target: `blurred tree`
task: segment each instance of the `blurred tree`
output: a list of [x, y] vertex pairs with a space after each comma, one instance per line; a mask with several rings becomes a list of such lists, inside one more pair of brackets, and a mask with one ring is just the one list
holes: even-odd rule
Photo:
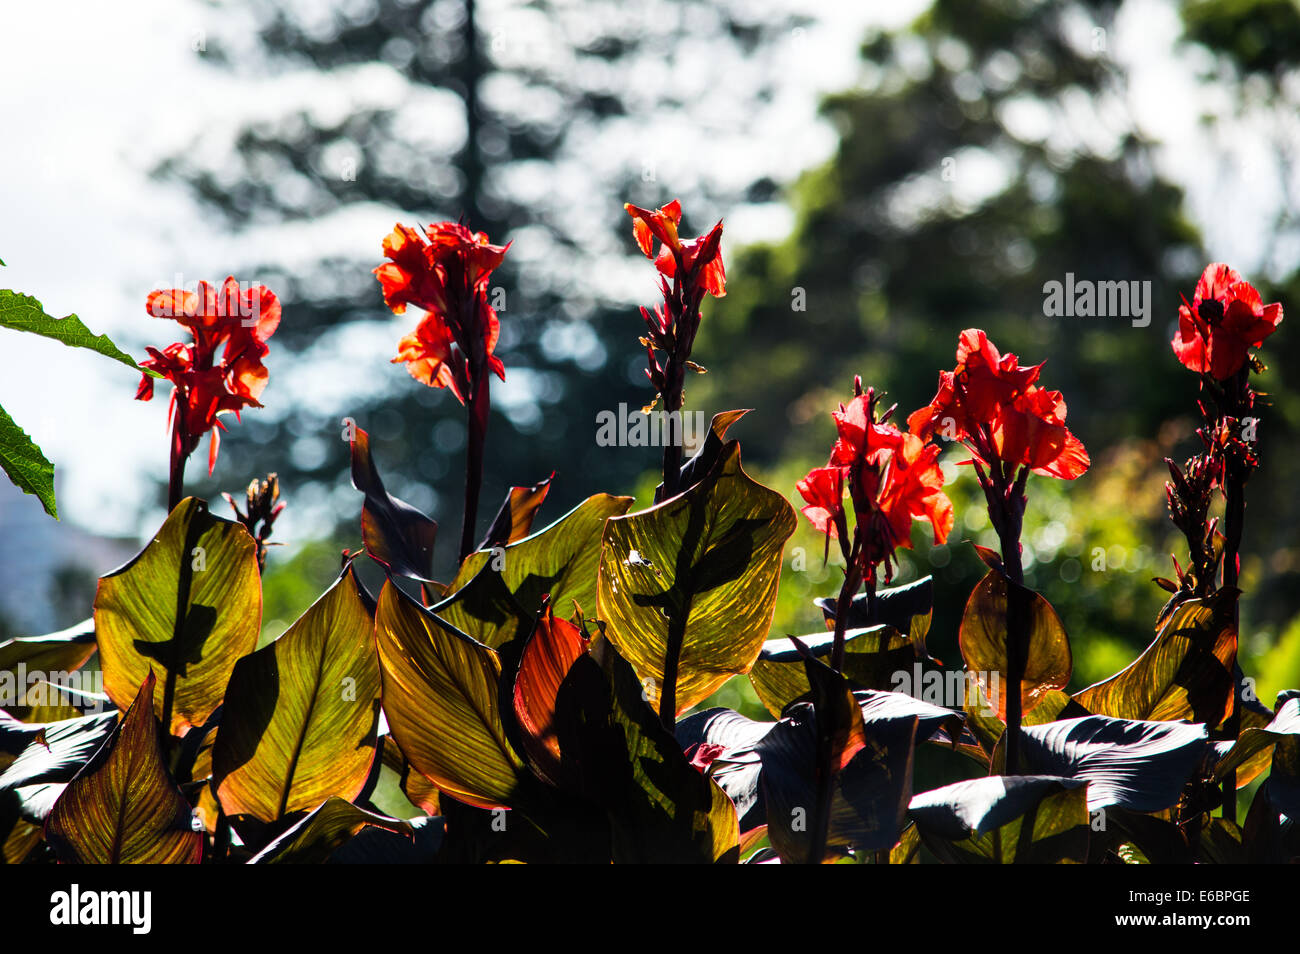
[[[336, 4], [258, 0], [250, 41], [244, 15], [221, 3], [223, 31], [205, 36], [206, 56], [243, 76], [259, 75], [290, 88], [295, 71], [310, 71], [318, 101], [241, 127], [229, 153], [188, 147], [158, 166], [157, 176], [182, 182], [236, 231], [277, 223], [313, 223], [380, 204], [407, 225], [458, 217], [498, 242], [519, 240], [496, 277], [507, 385], [494, 387], [481, 530], [509, 484], [532, 483], [558, 469], [544, 521], [596, 490], [625, 490], [655, 456], [595, 446], [595, 413], [624, 401], [636, 409], [648, 400], [633, 297], [640, 288], [653, 298], [653, 274], [641, 259], [624, 282], [610, 260], [634, 252], [624, 200], [654, 206], [680, 194], [692, 226], [705, 227], [733, 202], [770, 200], [776, 188], [770, 179], [708, 166], [680, 136], [684, 116], [696, 136], [738, 135], [774, 100], [773, 43], [805, 21], [776, 5], [676, 0], [630, 5], [608, 0], [576, 4], [552, 0], [374, 0]], [[347, 542], [358, 534], [338, 491], [347, 482], [347, 447], [339, 438], [338, 415], [347, 414], [370, 432], [377, 457], [394, 492], [433, 512], [445, 529], [436, 559], [444, 572], [454, 556], [465, 438], [462, 411], [450, 395], [419, 386], [394, 367], [390, 381], [338, 380], [339, 390], [362, 395], [250, 414], [223, 442], [223, 473], [245, 475], [277, 468], [289, 501], [333, 501]], [[286, 317], [274, 340], [273, 379], [319, 342], [338, 352], [350, 345], [342, 324], [388, 319], [371, 268], [382, 260], [380, 245], [390, 221], [365, 259], [330, 258], [292, 266], [269, 261], [258, 275], [285, 299]]]

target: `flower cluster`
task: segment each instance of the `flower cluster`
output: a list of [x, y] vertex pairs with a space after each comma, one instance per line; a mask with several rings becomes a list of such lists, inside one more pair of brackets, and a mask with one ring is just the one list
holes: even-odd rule
[[987, 469], [1026, 467], [1034, 473], [1073, 480], [1088, 470], [1089, 457], [1081, 441], [1065, 427], [1066, 405], [1060, 393], [1037, 386], [1043, 364], [1021, 367], [1015, 354], [1001, 355], [982, 329], [967, 329], [959, 337], [955, 370], [941, 372], [937, 393], [928, 406], [909, 416], [909, 430], [926, 441], [935, 436], [965, 442], [980, 465]]
[[[201, 281], [194, 292], [178, 289], [153, 291], [147, 298], [147, 311], [151, 316], [172, 318], [189, 329], [193, 341], [173, 343], [162, 350], [146, 348], [150, 357], [139, 364], [157, 373], [174, 384], [168, 413], [175, 432], [173, 459], [185, 459], [196, 449], [203, 434], [211, 432], [208, 471], [213, 471], [218, 454], [220, 415], [232, 411], [237, 417], [244, 407], [260, 407], [260, 398], [269, 378], [263, 360], [269, 350], [266, 343], [281, 322], [281, 304], [272, 292], [258, 284], [245, 289], [232, 275], [218, 289]], [[137, 400], [152, 400], [155, 380], [146, 372], [137, 388]]]
[[[725, 270], [720, 251], [723, 224], [720, 220], [707, 234], [683, 241], [677, 233], [681, 218], [681, 202], [674, 200], [660, 209], [648, 210], [626, 203], [625, 209], [633, 219], [633, 233], [639, 249], [653, 261], [658, 272], [663, 302], [651, 311], [643, 307], [641, 313], [650, 334], [642, 339], [648, 354], [647, 376], [655, 387], [657, 397], [662, 396], [668, 411], [680, 410], [684, 374], [687, 369], [702, 370], [689, 360], [700, 320], [700, 306], [706, 294], [718, 297], [725, 296]], [[666, 356], [662, 362], [655, 351]]]
[[[885, 583], [892, 578], [892, 556], [897, 547], [911, 548], [910, 530], [914, 518], [931, 523], [936, 544], [944, 543], [954, 524], [953, 504], [943, 491], [944, 477], [938, 464], [939, 448], [914, 435], [904, 433], [888, 422], [889, 411], [879, 420], [876, 413], [877, 397], [872, 389], [862, 392], [859, 379], [853, 400], [833, 413], [838, 435], [827, 465], [810, 472], [796, 487], [807, 503], [802, 510], [816, 529], [841, 542], [847, 562], [873, 582], [878, 565], [885, 564]], [[850, 546], [844, 500], [846, 488], [854, 510], [856, 528]]]
[[488, 302], [487, 285], [492, 272], [500, 265], [509, 246], [490, 245], [487, 236], [455, 222], [429, 224], [423, 236], [414, 229], [398, 224], [382, 244], [387, 261], [373, 270], [381, 285], [386, 304], [399, 315], [411, 304], [426, 312], [415, 331], [401, 339], [393, 363], [405, 363], [411, 376], [432, 387], [449, 387], [463, 405], [470, 401], [486, 369], [504, 380], [504, 366], [493, 352], [500, 332], [496, 310]]

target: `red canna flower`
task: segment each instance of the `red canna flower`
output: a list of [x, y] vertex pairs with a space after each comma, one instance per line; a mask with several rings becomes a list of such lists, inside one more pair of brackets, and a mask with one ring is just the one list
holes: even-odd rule
[[964, 441], [981, 464], [997, 461], [1016, 467], [1022, 465], [1039, 474], [1073, 480], [1088, 470], [1089, 458], [1083, 445], [1065, 426], [1066, 405], [1060, 393], [1036, 386], [1043, 365], [1020, 366], [1016, 354], [1001, 355], [982, 329], [967, 329], [959, 335], [956, 369], [941, 373], [937, 392], [930, 404], [908, 416], [909, 431], [925, 441], [937, 435], [945, 439]]
[[844, 521], [844, 467], [829, 466], [814, 469], [795, 486], [807, 503], [801, 510], [809, 519], [814, 528], [833, 539], [841, 537], [838, 528]]
[[430, 387], [449, 387], [463, 405], [469, 400], [485, 369], [504, 379], [504, 365], [493, 353], [500, 333], [497, 312], [488, 304], [487, 287], [492, 272], [500, 265], [509, 246], [492, 246], [484, 233], [476, 233], [458, 223], [444, 222], [428, 226], [423, 237], [415, 229], [398, 224], [382, 244], [387, 261], [373, 270], [382, 287], [386, 304], [399, 315], [412, 303], [426, 313], [413, 333], [401, 338], [393, 363], [405, 363], [410, 374]]
[[[841, 542], [847, 558], [857, 559], [865, 576], [873, 581], [877, 564], [885, 563], [887, 582], [892, 575], [892, 554], [898, 547], [911, 548], [911, 522], [916, 519], [930, 522], [936, 544], [944, 543], [954, 524], [953, 506], [943, 490], [944, 478], [938, 463], [940, 449], [875, 417], [875, 392], [869, 388], [833, 414], [839, 435], [827, 466], [812, 470], [796, 487], [808, 503], [802, 510], [816, 529]], [[847, 521], [843, 499], [846, 488], [853, 505], [856, 527], [853, 547], [846, 547]]]
[[1215, 263], [1208, 265], [1199, 280], [1191, 304], [1183, 303], [1179, 309], [1179, 327], [1171, 343], [1175, 354], [1186, 367], [1200, 373], [1208, 373], [1217, 380], [1226, 381], [1238, 372], [1246, 363], [1250, 349], [1260, 347], [1264, 339], [1273, 333], [1282, 320], [1282, 306], [1278, 303], [1264, 305], [1258, 291], [1243, 279], [1239, 273], [1224, 264]]
[[1090, 461], [1082, 442], [1064, 426], [1066, 407], [1060, 392], [1031, 387], [1011, 404], [1003, 408], [995, 420], [991, 430], [994, 452], [998, 459], [1010, 464], [1028, 466], [1034, 473], [1070, 480], [1082, 475], [1088, 469]]
[[[261, 407], [260, 398], [269, 376], [261, 360], [270, 352], [266, 342], [280, 324], [281, 306], [273, 292], [257, 284], [244, 289], [232, 275], [219, 289], [200, 281], [195, 292], [178, 289], [151, 292], [146, 305], [151, 316], [172, 318], [189, 328], [193, 342], [171, 344], [161, 351], [147, 347], [150, 356], [140, 366], [157, 372], [173, 384], [168, 421], [175, 427], [174, 457], [187, 458], [196, 448], [203, 434], [210, 433], [208, 472], [214, 469], [219, 446], [220, 415], [232, 411], [237, 417], [244, 407]], [[154, 378], [145, 373], [137, 389], [136, 399], [150, 401], [154, 392]]]
[[[686, 273], [681, 277], [684, 283], [698, 280], [706, 292], [716, 297], [725, 297], [725, 271], [720, 252], [722, 225], [721, 220], [706, 234], [684, 242], [679, 238], [678, 228], [681, 218], [681, 203], [675, 199], [660, 209], [649, 210], [625, 203], [625, 210], [634, 218], [634, 237], [641, 251], [654, 262], [661, 275], [670, 280], [677, 276], [679, 268]], [[653, 251], [655, 238], [661, 243], [658, 252]]]

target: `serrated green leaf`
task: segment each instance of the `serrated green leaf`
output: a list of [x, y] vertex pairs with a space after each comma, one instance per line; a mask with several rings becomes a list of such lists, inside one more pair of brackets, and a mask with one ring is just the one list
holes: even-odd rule
[[10, 290], [0, 290], [0, 326], [36, 334], [59, 341], [71, 347], [84, 348], [113, 359], [137, 371], [142, 370], [130, 356], [121, 350], [105, 335], [94, 335], [74, 313], [59, 320], [46, 313], [40, 301], [32, 297]]
[[0, 465], [15, 486], [27, 493], [37, 496], [46, 512], [58, 520], [53, 481], [54, 466], [9, 415], [0, 406]]

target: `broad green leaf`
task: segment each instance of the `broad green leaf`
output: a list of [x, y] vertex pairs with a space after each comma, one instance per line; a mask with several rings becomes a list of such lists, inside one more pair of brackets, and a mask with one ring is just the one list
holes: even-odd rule
[[993, 705], [1000, 719], [1005, 720], [1007, 694], [1010, 690], [1007, 657], [1007, 625], [1006, 620], [1008, 587], [1016, 587], [1023, 592], [1029, 604], [1028, 647], [1025, 669], [1019, 690], [1024, 714], [1031, 712], [1050, 691], [1065, 689], [1073, 669], [1070, 644], [1060, 619], [1048, 601], [1038, 594], [1011, 581], [998, 570], [994, 568], [977, 584], [966, 605], [959, 633], [959, 645], [968, 672], [975, 674], [986, 697]]
[[34, 495], [39, 499], [45, 511], [51, 516], [58, 519], [54, 487], [54, 465], [45, 457], [40, 449], [4, 410], [0, 407], [0, 464], [12, 483], [25, 493]]
[[1047, 776], [994, 776], [954, 783], [913, 797], [907, 812], [916, 825], [926, 846], [942, 861], [950, 863], [1082, 863], [1087, 860], [1090, 816], [1087, 807], [1087, 782]]
[[735, 808], [723, 790], [689, 763], [673, 735], [664, 728], [646, 699], [634, 669], [607, 640], [597, 639], [592, 651], [575, 659], [559, 690], [554, 715], [557, 737], [565, 768], [579, 780], [580, 793], [605, 811], [609, 822], [615, 863], [733, 863], [738, 860], [738, 827]]
[[360, 596], [358, 585], [350, 565], [335, 584], [274, 642], [237, 662], [230, 680], [213, 751], [213, 783], [227, 816], [250, 815], [269, 823], [297, 811], [310, 810], [333, 796], [350, 801], [361, 793], [375, 757], [380, 693], [380, 676], [373, 621]]
[[9, 290], [0, 290], [0, 326], [36, 334], [59, 341], [69, 346], [91, 350], [117, 361], [137, 371], [142, 370], [130, 356], [116, 347], [106, 335], [94, 335], [75, 314], [59, 319], [45, 313], [42, 304], [35, 298]]
[[199, 863], [204, 841], [187, 801], [169, 776], [163, 762], [159, 733], [151, 698], [155, 693], [155, 677], [149, 672], [111, 740], [67, 786], [45, 822], [45, 837], [62, 861], [80, 863]]
[[1075, 699], [1090, 712], [1118, 718], [1158, 721], [1193, 721], [1216, 727], [1230, 714], [1234, 681], [1232, 674], [1237, 648], [1237, 633], [1232, 611], [1238, 594], [1235, 590], [1223, 590], [1207, 600], [1193, 599], [1182, 603], [1165, 619], [1154, 640], [1135, 661], [1119, 673], [1075, 694]]
[[645, 511], [611, 519], [606, 525], [600, 556], [598, 616], [607, 623], [609, 638], [647, 684], [647, 693], [657, 707], [670, 645], [679, 646], [675, 709], [678, 714], [703, 701], [733, 675], [749, 673], [760, 652], [772, 622], [784, 544], [796, 527], [794, 512], [784, 497], [752, 480], [741, 468], [739, 444], [728, 443], [711, 474], [691, 489]]
[[137, 687], [151, 669], [159, 671], [161, 686], [153, 701], [159, 718], [171, 702], [170, 732], [178, 736], [191, 726], [202, 725], [220, 703], [236, 661], [255, 649], [261, 624], [262, 598], [255, 542], [242, 525], [212, 516], [203, 501], [190, 497], [178, 504], [151, 542], [125, 566], [100, 579], [94, 607], [94, 618], [106, 691], [120, 709], [128, 707]]
[[1024, 757], [1029, 768], [1039, 774], [1073, 778], [1087, 782], [1089, 811], [1114, 805], [1137, 812], [1156, 812], [1177, 803], [1185, 784], [1205, 758], [1209, 738], [1205, 726], [1184, 723], [1137, 721], [1095, 715], [1026, 727], [1022, 731]]
[[602, 531], [608, 518], [627, 513], [633, 498], [601, 494], [591, 497], [551, 525], [501, 549], [476, 551], [467, 557], [450, 585], [450, 597], [431, 608], [437, 615], [485, 645], [496, 647], [528, 634], [547, 594], [555, 609], [565, 614], [574, 602], [588, 610], [596, 603], [596, 577]]
[[390, 580], [382, 589], [376, 613], [376, 629], [382, 676], [383, 709], [393, 738], [408, 761], [442, 790], [467, 803], [485, 808], [509, 807], [526, 768], [508, 740], [501, 717], [500, 662], [496, 653], [445, 623], [402, 593]]
[[375, 827], [403, 836], [409, 840], [413, 835], [411, 826], [406, 822], [362, 809], [339, 797], [330, 797], [250, 859], [249, 864], [295, 863], [300, 864], [318, 864], [327, 861], [331, 854], [367, 827]]

